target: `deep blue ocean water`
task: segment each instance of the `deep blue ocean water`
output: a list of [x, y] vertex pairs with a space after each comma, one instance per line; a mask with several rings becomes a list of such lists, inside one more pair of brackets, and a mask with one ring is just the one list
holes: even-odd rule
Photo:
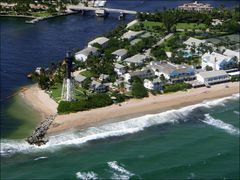
[[[72, 132], [52, 138], [49, 146], [39, 150], [28, 146], [21, 140], [13, 140], [24, 138], [20, 135], [12, 136], [21, 126], [26, 128], [29, 121], [20, 120], [16, 118], [23, 114], [23, 118], [28, 113], [18, 109], [22, 103], [17, 104], [14, 98], [6, 98], [21, 87], [32, 83], [25, 76], [37, 66], [47, 66], [52, 62], [57, 62], [63, 58], [67, 50], [74, 48], [83, 48], [89, 40], [112, 29], [121, 22], [117, 20], [117, 15], [111, 15], [105, 19], [97, 18], [92, 13], [84, 16], [77, 15], [55, 18], [32, 25], [24, 23], [25, 19], [11, 18], [0, 18], [1, 26], [1, 67], [1, 143], [1, 179], [14, 178], [18, 179], [41, 178], [65, 178], [65, 179], [90, 176], [102, 178], [166, 178], [186, 179], [201, 178], [239, 178], [239, 98], [234, 97], [224, 101], [222, 105], [214, 105], [210, 107], [198, 108], [186, 114], [175, 112], [170, 120], [162, 114], [153, 118], [144, 117], [133, 120], [130, 124], [113, 124], [117, 132], [108, 132], [110, 127], [103, 127], [99, 129], [89, 129], [82, 132]], [[142, 11], [150, 11], [161, 10], [165, 7], [173, 8], [187, 1], [159, 1], [147, 0], [143, 1], [109, 0], [107, 7], [132, 9]], [[217, 6], [223, 4], [228, 7], [236, 5], [239, 1], [205, 1]], [[7, 114], [9, 108], [13, 111], [14, 117]], [[64, 136], [67, 145], [61, 144]], [[127, 16], [126, 23], [134, 17]], [[175, 124], [163, 123], [163, 121], [170, 122], [175, 121]], [[97, 136], [88, 136], [92, 133]]]

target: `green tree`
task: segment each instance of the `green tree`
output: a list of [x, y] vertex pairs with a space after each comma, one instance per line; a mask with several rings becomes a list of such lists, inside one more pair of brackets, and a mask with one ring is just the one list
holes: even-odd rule
[[143, 85], [143, 82], [141, 80], [137, 79], [135, 79], [132, 84], [132, 94], [134, 98], [143, 98], [148, 96], [148, 93], [146, 89]]

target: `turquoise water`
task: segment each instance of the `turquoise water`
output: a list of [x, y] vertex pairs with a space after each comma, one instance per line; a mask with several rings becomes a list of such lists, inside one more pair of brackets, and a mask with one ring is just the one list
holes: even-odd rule
[[235, 95], [230, 97], [206, 102], [192, 106], [157, 114], [148, 115], [137, 118], [90, 128], [80, 131], [70, 132], [56, 136], [50, 137], [50, 141], [47, 145], [40, 148], [28, 145], [23, 141], [17, 141], [3, 140], [1, 148], [1, 179], [9, 178], [26, 179], [32, 178], [49, 179], [125, 179], [150, 179], [154, 178], [161, 179], [208, 179], [215, 178], [222, 179], [226, 178], [231, 179], [239, 179], [239, 96]]

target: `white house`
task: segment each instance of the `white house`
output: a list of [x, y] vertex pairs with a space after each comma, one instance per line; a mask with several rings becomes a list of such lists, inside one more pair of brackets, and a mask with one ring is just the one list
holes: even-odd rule
[[91, 55], [95, 55], [95, 56], [99, 55], [98, 49], [94, 47], [88, 47], [80, 51], [75, 54], [75, 58], [78, 62], [79, 61], [85, 62], [87, 58]]
[[136, 77], [142, 78], [142, 79], [154, 77], [155, 75], [153, 70], [151, 69], [142, 69], [144, 70], [139, 70], [132, 72], [131, 72], [124, 74], [124, 79], [126, 82], [130, 80], [131, 78]]
[[156, 76], [161, 77], [161, 75], [164, 75], [165, 78], [170, 80], [173, 82], [177, 81], [181, 81], [193, 79], [195, 78], [195, 71], [193, 67], [188, 65], [178, 65], [164, 61], [153, 61], [147, 66], [153, 70]]
[[101, 81], [105, 81], [109, 80], [109, 75], [105, 74], [101, 74], [99, 77], [100, 82]]
[[145, 59], [146, 59], [146, 56], [141, 54], [137, 54], [124, 60], [124, 63], [125, 61], [128, 65], [129, 67], [131, 64], [138, 65], [142, 65], [143, 64]]
[[96, 81], [92, 81], [90, 87], [90, 89], [96, 92], [100, 92], [98, 93], [102, 92], [106, 92], [107, 90], [107, 86], [104, 84], [100, 83]]
[[206, 41], [205, 40], [201, 40], [194, 38], [190, 37], [189, 39], [183, 42], [183, 44], [185, 44], [187, 48], [187, 49], [196, 48], [200, 46], [200, 45], [205, 43]]
[[212, 67], [213, 70], [221, 70], [228, 69], [229, 66], [235, 63], [233, 59], [233, 57], [231, 57], [224, 55], [221, 54], [216, 52], [211, 52], [213, 53], [206, 53], [202, 56], [201, 61], [202, 61], [201, 63], [202, 69], [206, 69], [207, 66]]
[[105, 37], [99, 37], [93, 40], [88, 43], [88, 47], [92, 47], [94, 44], [98, 44], [102, 47], [105, 48], [103, 47], [107, 47], [109, 39]]
[[218, 70], [220, 71], [204, 71], [197, 74], [196, 75], [197, 80], [201, 82], [202, 83], [207, 84], [205, 85], [219, 83], [229, 81], [231, 79], [229, 75], [223, 70]]
[[130, 41], [134, 39], [140, 35], [141, 35], [145, 32], [143, 31], [134, 31], [130, 30], [128, 31], [122, 35], [121, 39], [123, 39], [130, 40]]
[[118, 74], [116, 75], [122, 76], [125, 72], [126, 74], [126, 67], [123, 65], [116, 63], [114, 66], [114, 71]]
[[114, 55], [116, 60], [118, 61], [122, 61], [123, 60], [127, 57], [127, 52], [129, 52], [125, 49], [119, 49], [115, 51], [111, 54]]
[[240, 62], [240, 52], [231, 50], [230, 49], [226, 49], [224, 53], [223, 54], [223, 55], [234, 58], [235, 57], [236, 57], [238, 62]]
[[144, 87], [150, 90], [152, 90], [157, 91], [162, 90], [163, 83], [162, 83], [160, 79], [156, 78], [152, 80], [146, 79], [144, 81]]

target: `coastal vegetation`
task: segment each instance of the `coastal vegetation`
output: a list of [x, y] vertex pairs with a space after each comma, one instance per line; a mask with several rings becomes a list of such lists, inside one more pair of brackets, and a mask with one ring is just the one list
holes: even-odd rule
[[[62, 84], [66, 71], [66, 64], [62, 61], [58, 63], [52, 63], [49, 68], [43, 69], [37, 72], [33, 72], [31, 78], [37, 82], [40, 88], [46, 90], [55, 101], [59, 103], [58, 110], [60, 114], [81, 111], [110, 105], [113, 103], [120, 103], [130, 98], [142, 98], [147, 97], [149, 92], [153, 94], [160, 93], [166, 93], [186, 90], [192, 87], [189, 83], [194, 73], [189, 72], [185, 69], [183, 74], [173, 76], [177, 78], [171, 78], [169, 74], [165, 78], [164, 73], [160, 74], [158, 69], [145, 71], [149, 66], [150, 62], [166, 62], [171, 71], [172, 66], [177, 67], [174, 73], [183, 66], [190, 69], [197, 67], [201, 67], [201, 55], [208, 52], [213, 52], [215, 47], [219, 53], [218, 47], [223, 45], [227, 47], [235, 45], [232, 40], [230, 41], [232, 32], [238, 32], [237, 28], [229, 30], [224, 27], [225, 21], [234, 25], [237, 17], [235, 9], [221, 11], [226, 13], [222, 18], [224, 19], [221, 27], [216, 27], [211, 24], [217, 12], [189, 12], [175, 9], [161, 12], [151, 13], [137, 13], [138, 23], [128, 28], [124, 23], [104, 35], [108, 42], [104, 46], [97, 43], [90, 45], [98, 50], [96, 54], [91, 53], [83, 60], [78, 60], [75, 55], [73, 65], [73, 71], [79, 72], [73, 76], [81, 76], [79, 82], [74, 82], [74, 102], [61, 101]], [[201, 43], [197, 46], [195, 45], [189, 46], [183, 43], [191, 37], [202, 39], [210, 39], [222, 37], [223, 34], [230, 34], [226, 37], [230, 39], [223, 38], [225, 43], [216, 45], [213, 43]], [[154, 79], [160, 81], [161, 85], [158, 89], [150, 89], [143, 83], [146, 78], [154, 87]], [[126, 52], [127, 56], [120, 60], [112, 53], [123, 48]], [[128, 64], [124, 59], [135, 56], [139, 55], [145, 59], [141, 62], [133, 58]], [[122, 38], [125, 33], [134, 34], [129, 38]], [[127, 81], [126, 78], [131, 73], [140, 74], [131, 77]], [[116, 63], [119, 68], [124, 68], [124, 72], [116, 71]], [[73, 53], [78, 53], [80, 49], [76, 48]], [[206, 71], [213, 69], [211, 67], [206, 66]], [[232, 17], [231, 22], [225, 17]], [[42, 16], [37, 11], [35, 15]], [[186, 79], [181, 77], [187, 75]], [[99, 89], [95, 88], [97, 86], [101, 87]], [[236, 78], [231, 80], [236, 81]]]

